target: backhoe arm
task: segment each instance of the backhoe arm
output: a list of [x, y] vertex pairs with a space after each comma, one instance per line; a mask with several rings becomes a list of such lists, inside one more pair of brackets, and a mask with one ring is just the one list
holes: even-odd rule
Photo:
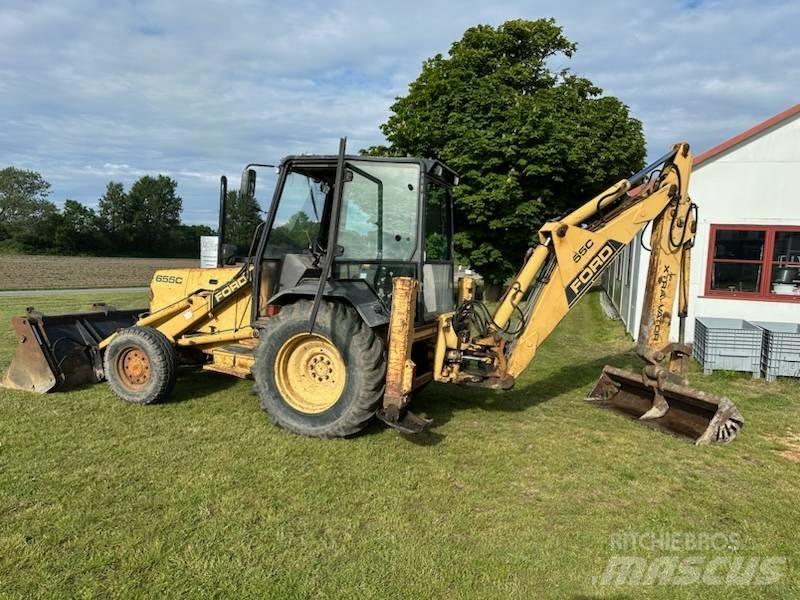
[[[498, 308], [494, 319], [496, 331], [506, 328], [513, 313], [524, 314], [524, 325], [520, 336], [510, 344], [507, 374], [515, 378], [529, 365], [539, 347], [569, 311], [594, 284], [613, 260], [648, 223], [652, 223], [650, 267], [648, 271], [638, 352], [649, 362], [662, 360], [659, 353], [668, 352], [669, 333], [676, 291], [680, 280], [684, 291], [688, 278], [688, 253], [694, 238], [696, 212], [688, 194], [692, 157], [687, 144], [679, 144], [667, 155], [643, 171], [643, 176], [661, 166], [659, 175], [638, 188], [633, 196], [628, 193], [637, 179], [622, 180], [562, 219], [545, 224], [539, 231], [540, 244], [522, 269]], [[524, 313], [520, 307], [529, 289], [531, 293]], [[686, 308], [683, 294], [682, 311]]]
[[[693, 240], [695, 213], [687, 192], [692, 159], [688, 144], [677, 144], [671, 151], [630, 179], [621, 180], [560, 220], [546, 223], [539, 231], [539, 245], [531, 252], [491, 318], [480, 314], [474, 304], [459, 307], [451, 321], [453, 335], [446, 335], [450, 352], [445, 355], [437, 379], [507, 388], [531, 362], [538, 348], [569, 311], [594, 284], [613, 260], [648, 223], [653, 225], [651, 240], [653, 248], [648, 279], [656, 283], [649, 290], [643, 317], [642, 337], [638, 349], [643, 356], [655, 356], [666, 350], [673, 303], [680, 273], [688, 268], [688, 261], [684, 259]], [[657, 173], [630, 194], [631, 188], [652, 173]], [[483, 369], [471, 368], [470, 360]], [[445, 335], [450, 332], [444, 322]]]
[[[607, 365], [587, 400], [641, 421], [648, 426], [693, 439], [697, 443], [726, 443], [735, 438], [744, 421], [731, 401], [690, 389], [685, 379], [689, 353], [682, 341], [687, 308], [690, 254], [696, 231], [697, 211], [687, 192], [693, 159], [687, 144], [683, 143], [632, 177], [619, 181], [562, 219], [546, 223], [539, 231], [539, 245], [531, 251], [493, 315], [482, 303], [466, 297], [454, 312], [439, 316], [433, 363], [433, 380], [508, 390], [533, 359], [537, 350], [576, 303], [589, 291], [615, 258], [649, 224], [653, 226], [650, 236], [651, 249], [637, 350], [646, 363], [639, 374]], [[389, 371], [383, 408], [376, 414], [392, 426], [416, 431], [428, 424], [407, 411], [415, 366], [409, 350], [414, 333], [410, 325], [417, 282], [409, 278], [397, 278], [390, 326]], [[676, 345], [668, 340], [677, 295], [680, 339]]]

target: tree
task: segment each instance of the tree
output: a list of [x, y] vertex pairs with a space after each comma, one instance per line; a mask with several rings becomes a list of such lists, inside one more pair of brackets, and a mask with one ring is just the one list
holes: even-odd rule
[[137, 210], [129, 197], [125, 192], [122, 183], [110, 181], [107, 185], [105, 193], [99, 200], [99, 207], [101, 224], [103, 229], [114, 242], [114, 246], [125, 251], [133, 248], [136, 236], [136, 221], [135, 214]]
[[50, 185], [40, 174], [34, 171], [18, 169], [14, 167], [8, 167], [0, 170], [0, 240], [15, 237], [21, 234], [29, 235], [40, 219], [48, 217], [56, 207], [48, 200]]
[[200, 237], [205, 236], [214, 235], [215, 231], [212, 228], [205, 225], [190, 225], [182, 224], [173, 229], [170, 239], [170, 247], [166, 250], [161, 252], [161, 256], [195, 258], [199, 257], [200, 251]]
[[65, 253], [96, 253], [104, 248], [104, 241], [102, 233], [101, 221], [95, 211], [74, 200], [67, 199], [64, 203], [55, 233], [55, 245], [58, 250]]
[[553, 19], [511, 20], [497, 27], [482, 25], [470, 28], [451, 47], [447, 58], [438, 54], [424, 63], [419, 77], [410, 84], [408, 95], [395, 99], [389, 119], [381, 128], [392, 148], [370, 148], [366, 152], [439, 156], [461, 174], [461, 184], [455, 189], [456, 227], [456, 248], [490, 283], [502, 284], [518, 267], [527, 248], [537, 243], [537, 230], [544, 222], [567, 212], [612, 183], [641, 168], [646, 153], [640, 122], [630, 116], [627, 106], [614, 97], [602, 95], [602, 89], [564, 69], [553, 71], [552, 64], [572, 56], [576, 49]]
[[241, 254], [248, 250], [256, 228], [263, 220], [260, 207], [256, 198], [245, 194], [240, 195], [237, 191], [229, 191], [226, 198], [225, 211], [225, 242], [236, 245]]
[[115, 246], [123, 250], [139, 254], [150, 254], [154, 252], [169, 252], [171, 248], [171, 236], [180, 222], [180, 215], [182, 208], [182, 200], [177, 194], [177, 182], [163, 174], [156, 176], [144, 176], [134, 183], [129, 192], [125, 192], [122, 183], [109, 182], [105, 194], [99, 201], [101, 219], [104, 227], [113, 239]]
[[158, 175], [157, 177], [145, 176], [135, 182], [128, 193], [128, 200], [134, 209], [135, 242], [143, 248], [146, 244], [158, 249], [168, 249], [170, 245], [170, 235], [180, 223], [180, 214], [182, 210], [182, 200], [177, 194], [177, 182], [168, 176]]

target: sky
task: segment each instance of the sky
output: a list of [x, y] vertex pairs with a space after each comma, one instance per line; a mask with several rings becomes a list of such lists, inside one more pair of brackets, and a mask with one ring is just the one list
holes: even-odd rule
[[629, 0], [536, 2], [530, 1], [417, 0], [360, 2], [345, 0], [279, 2], [272, 0], [201, 0], [167, 2], [155, 0], [0, 0], [0, 165], [38, 170], [52, 185], [51, 199], [58, 204], [71, 197], [95, 208], [109, 179], [130, 184], [144, 174], [165, 173], [178, 180], [185, 222], [216, 225], [219, 175], [226, 174], [236, 187], [243, 165], [250, 162], [274, 163], [287, 153], [336, 153], [339, 136], [348, 136], [351, 151], [384, 141], [379, 129], [395, 97], [404, 94], [426, 58], [446, 51], [465, 29], [476, 24], [498, 25], [512, 18], [554, 17], [579, 48], [573, 59], [559, 58], [554, 63], [587, 78], [631, 107], [631, 114], [643, 122], [649, 157], [657, 157], [676, 141], [687, 140], [698, 153], [800, 101], [800, 1]]

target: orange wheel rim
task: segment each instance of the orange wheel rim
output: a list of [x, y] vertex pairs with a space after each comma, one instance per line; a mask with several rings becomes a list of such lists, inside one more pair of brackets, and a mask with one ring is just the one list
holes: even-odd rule
[[119, 381], [126, 387], [132, 390], [140, 390], [149, 382], [151, 375], [151, 364], [147, 354], [139, 347], [133, 346], [124, 349], [117, 357], [115, 364], [115, 370], [118, 376]]

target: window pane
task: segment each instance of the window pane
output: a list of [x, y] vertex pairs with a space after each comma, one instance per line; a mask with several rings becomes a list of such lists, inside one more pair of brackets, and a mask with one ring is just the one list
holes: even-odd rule
[[777, 231], [775, 235], [775, 242], [773, 258], [774, 261], [785, 263], [791, 262], [800, 264], [800, 231], [791, 232], [785, 231]]
[[274, 223], [265, 252], [266, 258], [281, 258], [284, 254], [301, 253], [309, 249], [317, 240], [320, 230], [320, 219], [326, 196], [327, 185], [322, 182], [301, 174], [293, 172], [288, 174], [279, 201]]
[[761, 260], [763, 257], [763, 252], [765, 235], [765, 231], [725, 230], [717, 230], [715, 239], [714, 258], [725, 259], [756, 260]]
[[419, 166], [415, 164], [397, 164], [361, 161], [352, 161], [354, 166], [380, 181], [380, 185], [371, 179], [354, 172], [352, 181], [345, 182], [342, 200], [342, 212], [339, 226], [338, 243], [344, 248], [343, 259], [373, 260], [379, 259], [407, 261], [411, 259], [416, 245], [417, 206], [419, 175]]
[[447, 189], [435, 183], [429, 183], [427, 187], [425, 224], [426, 232], [426, 261], [450, 260], [450, 239], [451, 235], [449, 202]]
[[736, 292], [754, 292], [758, 291], [761, 272], [761, 264], [739, 263], [714, 263], [713, 265], [711, 288], [712, 290]]
[[375, 291], [379, 297], [386, 305], [390, 307], [393, 290], [393, 278], [398, 277], [405, 277], [418, 278], [417, 269], [415, 263], [375, 263], [339, 263], [334, 265], [334, 278], [339, 279], [358, 279], [366, 281]]
[[342, 258], [377, 259], [379, 252], [379, 228], [378, 203], [379, 185], [357, 173], [353, 173], [352, 180], [347, 182], [344, 187], [342, 201], [342, 209], [339, 232], [337, 240], [338, 244], [344, 248]]
[[771, 292], [783, 295], [800, 295], [800, 267], [789, 266], [785, 265], [773, 264], [771, 275]]
[[425, 316], [435, 313], [439, 313], [453, 310], [455, 303], [453, 284], [453, 267], [451, 263], [445, 264], [427, 264], [423, 266], [423, 296], [425, 312]]

